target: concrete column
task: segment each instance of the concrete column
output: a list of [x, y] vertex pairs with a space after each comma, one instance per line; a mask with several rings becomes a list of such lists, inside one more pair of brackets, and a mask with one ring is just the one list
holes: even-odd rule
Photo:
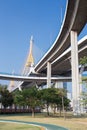
[[51, 63], [49, 61], [47, 64], [47, 88], [50, 88], [51, 86]]
[[82, 74], [84, 70], [84, 66], [81, 66], [79, 75], [80, 85], [80, 93], [82, 93]]
[[63, 82], [60, 82], [56, 81], [55, 84], [55, 88], [63, 88]]
[[82, 74], [80, 72], [79, 76], [80, 88], [80, 95], [82, 92]]
[[78, 51], [77, 36], [77, 32], [73, 31], [70, 32], [70, 36], [71, 40], [70, 38], [71, 42], [71, 59], [72, 73], [72, 96], [73, 100], [72, 98], [73, 102], [72, 101], [73, 104], [73, 109], [74, 115], [77, 115], [79, 112], [79, 96], [80, 92], [79, 85], [79, 76], [78, 61]]
[[[80, 87], [80, 95], [83, 91], [82, 88], [82, 74], [84, 70], [84, 66], [81, 66], [79, 75]], [[84, 114], [84, 106], [82, 102], [80, 103], [81, 105], [80, 104], [81, 114]], [[81, 96], [80, 99], [81, 100], [82, 100]]]

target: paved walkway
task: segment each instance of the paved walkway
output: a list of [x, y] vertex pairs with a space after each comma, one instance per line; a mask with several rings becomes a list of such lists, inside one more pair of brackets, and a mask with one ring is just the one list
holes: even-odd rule
[[24, 121], [12, 120], [2, 120], [4, 119], [0, 120], [0, 122], [10, 122], [17, 123], [26, 124], [30, 124], [38, 126], [41, 126], [45, 128], [45, 130], [69, 130], [67, 129], [59, 126], [48, 124], [46, 124], [34, 122], [28, 122]]

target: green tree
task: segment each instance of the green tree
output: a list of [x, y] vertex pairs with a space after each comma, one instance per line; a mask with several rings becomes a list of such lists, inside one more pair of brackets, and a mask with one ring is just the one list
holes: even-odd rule
[[22, 107], [20, 106], [25, 106], [26, 103], [24, 98], [23, 95], [23, 91], [18, 91], [18, 90], [14, 92], [14, 100], [15, 110], [16, 112], [16, 106]]
[[87, 104], [87, 92], [82, 92], [81, 97], [81, 101], [85, 107]]
[[84, 66], [87, 65], [87, 56], [83, 56], [85, 57], [80, 58], [80, 64]]
[[38, 97], [38, 89], [36, 87], [32, 87], [30, 88], [24, 89], [21, 91], [15, 92], [14, 95], [14, 103], [19, 106], [24, 106], [24, 107], [28, 106], [32, 111], [32, 117], [34, 117], [35, 113], [35, 108], [39, 106], [40, 106], [41, 102], [40, 104], [40, 99]]
[[38, 89], [35, 87], [31, 87], [33, 88], [25, 89], [23, 91], [23, 95], [27, 105], [31, 108], [32, 112], [32, 117], [34, 117], [35, 113], [35, 108], [39, 106], [40, 106], [41, 102], [40, 104], [40, 99], [38, 97]]
[[40, 90], [41, 95], [41, 99], [44, 105], [44, 106], [47, 110], [47, 114], [49, 117], [49, 107], [53, 102], [54, 104], [54, 99], [55, 95], [54, 97], [55, 93], [55, 89], [53, 88], [48, 88]]
[[[46, 108], [44, 107], [48, 108], [48, 107], [49, 105], [48, 101], [46, 100], [46, 96], [44, 95], [47, 95], [46, 89], [43, 89], [39, 90], [39, 97], [43, 103], [43, 108]], [[47, 112], [48, 112], [48, 109], [47, 108]], [[48, 98], [48, 100], [49, 100], [49, 99]]]
[[58, 105], [60, 108], [60, 115], [61, 113], [61, 109], [62, 107], [64, 117], [65, 119], [65, 105], [64, 101], [66, 101], [64, 99], [66, 98], [67, 100], [67, 91], [63, 88], [58, 88], [56, 92], [57, 96], [58, 94], [59, 101]]
[[47, 114], [49, 117], [49, 107], [53, 108], [54, 112], [55, 115], [55, 111], [58, 106], [60, 109], [60, 113], [62, 108], [63, 108], [63, 113], [66, 107], [67, 108], [69, 106], [70, 100], [67, 99], [66, 95], [66, 91], [64, 89], [56, 88], [47, 88], [45, 89], [40, 90], [41, 100], [43, 102], [44, 106], [47, 110]]
[[9, 92], [6, 88], [2, 88], [1, 93], [1, 102], [5, 109], [6, 108], [9, 106], [12, 106], [14, 99], [13, 101], [13, 97], [12, 93]]
[[[87, 91], [83, 92], [82, 92], [80, 96], [80, 100], [82, 104], [86, 106], [87, 104]], [[85, 57], [80, 58], [80, 65], [82, 66], [86, 66], [87, 64], [87, 56], [83, 56]], [[87, 75], [86, 77], [82, 77], [83, 84], [86, 84], [85, 86], [87, 87]]]
[[[85, 57], [80, 58], [80, 65], [85, 67], [86, 65], [87, 67], [87, 56], [83, 56]], [[82, 80], [86, 82], [87, 80], [87, 76], [85, 77], [83, 77]]]

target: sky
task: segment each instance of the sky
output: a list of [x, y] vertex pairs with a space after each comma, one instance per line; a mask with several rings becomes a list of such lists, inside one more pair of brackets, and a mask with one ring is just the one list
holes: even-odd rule
[[[29, 45], [30, 37], [33, 36], [34, 40], [33, 48], [33, 52], [35, 63], [36, 64], [47, 51], [51, 46], [54, 42], [60, 30], [60, 29], [63, 19], [65, 11], [67, 0], [0, 0], [0, 72], [7, 73], [11, 73], [14, 71], [16, 74], [20, 74], [23, 68], [29, 49]], [[87, 25], [86, 25], [83, 31], [83, 32], [79, 38], [86, 34], [87, 34]], [[6, 83], [6, 81], [3, 81], [3, 83]], [[0, 80], [0, 82], [1, 84], [2, 80]]]

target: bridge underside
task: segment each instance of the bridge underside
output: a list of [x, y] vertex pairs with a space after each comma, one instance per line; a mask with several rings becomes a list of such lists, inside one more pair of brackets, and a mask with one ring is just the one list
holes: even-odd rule
[[[65, 53], [64, 56], [60, 57], [59, 59], [52, 63], [51, 68], [51, 73], [53, 77], [53, 75], [66, 76], [71, 76], [71, 51], [69, 51], [71, 50], [67, 51], [66, 55]], [[85, 56], [87, 56], [87, 36], [86, 39], [82, 42], [83, 43], [79, 45], [78, 48], [79, 51], [78, 52], [79, 60], [81, 60], [79, 59]], [[45, 67], [41, 70], [40, 69], [39, 73], [43, 73], [46, 74], [47, 72], [47, 66]], [[87, 70], [87, 68], [84, 69]]]
[[[69, 49], [66, 54], [63, 55], [65, 56], [63, 56], [53, 63], [52, 62], [51, 69], [51, 76], [54, 77], [61, 77], [59, 76], [64, 77], [68, 76], [71, 77], [71, 50]], [[87, 56], [87, 39], [86, 39], [82, 42], [83, 43], [78, 46], [79, 50], [78, 52], [79, 56], [78, 54], [79, 57], [79, 61], [81, 57], [82, 59], [83, 56]], [[22, 87], [24, 88], [25, 87], [29, 87], [36, 84], [39, 86], [42, 86], [46, 84], [46, 81], [42, 81], [36, 82], [38, 81], [34, 81], [30, 82], [23, 82]], [[42, 68], [44, 69], [39, 72], [46, 77], [47, 75], [47, 67], [44, 67], [46, 68]], [[67, 82], [72, 80], [66, 80], [68, 79], [64, 80], [63, 79], [58, 81]], [[85, 67], [84, 69], [86, 72], [87, 68], [87, 67]], [[35, 76], [34, 74], [33, 76]], [[80, 71], [80, 68], [79, 69]]]

